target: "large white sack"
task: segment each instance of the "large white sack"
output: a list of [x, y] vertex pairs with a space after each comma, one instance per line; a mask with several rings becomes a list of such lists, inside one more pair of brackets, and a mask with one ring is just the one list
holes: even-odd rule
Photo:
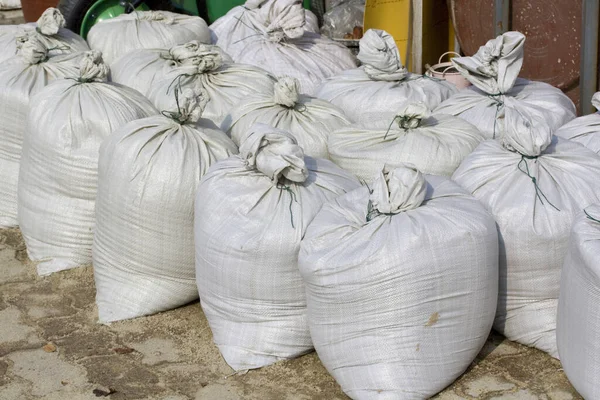
[[200, 43], [196, 39], [185, 44], [173, 46], [169, 49], [141, 49], [135, 50], [119, 58], [111, 67], [111, 81], [123, 84], [135, 89], [147, 96], [156, 82], [160, 81], [167, 74], [180, 66], [193, 64], [197, 58], [208, 52], [219, 51], [224, 63], [233, 63], [232, 59], [224, 52], [219, 47]]
[[20, 228], [26, 243], [29, 258], [37, 263], [38, 274], [43, 275], [91, 263], [99, 149], [102, 142], [115, 130], [131, 121], [159, 114], [149, 101], [137, 91], [118, 84], [106, 82], [108, 68], [97, 51], [85, 52], [80, 64], [79, 72], [51, 83], [32, 98], [28, 118], [28, 125], [23, 144], [18, 191], [18, 219]]
[[0, 125], [0, 227], [12, 227], [17, 226], [17, 187], [22, 146], [22, 142], [26, 131], [26, 123], [29, 106], [30, 98], [37, 93], [53, 80], [63, 78], [77, 74], [79, 56], [74, 54], [70, 55], [49, 55], [46, 46], [39, 40], [39, 35], [28, 37], [19, 50], [17, 56], [0, 63], [0, 117], [2, 121]]
[[350, 123], [342, 111], [335, 106], [323, 100], [300, 94], [300, 85], [296, 78], [283, 77], [279, 79], [271, 93], [254, 95], [244, 100], [227, 115], [222, 124], [222, 130], [228, 133], [235, 143], [239, 145], [242, 138], [248, 131], [254, 123], [261, 123], [287, 131], [292, 134], [307, 156], [319, 158], [329, 158], [327, 147], [327, 139], [330, 133]]
[[213, 339], [227, 363], [236, 371], [262, 367], [280, 360], [296, 357], [311, 350], [312, 345], [307, 322], [304, 286], [298, 269], [297, 258], [301, 240], [308, 225], [324, 203], [360, 185], [356, 180], [328, 160], [306, 157], [292, 136], [283, 131], [256, 123], [248, 133], [240, 148], [240, 154], [215, 164], [204, 177], [198, 189], [196, 200], [195, 227], [196, 251], [196, 277], [203, 310], [213, 333]]
[[210, 99], [203, 113], [203, 117], [210, 120], [219, 125], [234, 106], [251, 94], [272, 93], [275, 79], [264, 70], [250, 65], [225, 63], [221, 50], [216, 46], [208, 46], [199, 52], [185, 64], [172, 68], [164, 74], [163, 78], [154, 82], [148, 93], [149, 98], [159, 110], [176, 108], [174, 91], [186, 88], [203, 88], [208, 94]]
[[300, 0], [277, 0], [272, 3], [272, 7], [263, 7], [258, 10], [263, 27], [260, 31], [247, 39], [242, 51], [235, 53], [225, 46], [224, 50], [237, 62], [259, 66], [277, 76], [288, 76], [297, 78], [301, 84], [301, 92], [307, 94], [313, 94], [317, 86], [325, 79], [347, 69], [355, 68], [357, 63], [355, 58], [347, 47], [323, 36], [305, 30], [305, 11]]
[[597, 381], [600, 374], [600, 315], [598, 311], [600, 304], [600, 205], [593, 205], [581, 212], [575, 219], [570, 239], [569, 251], [565, 260], [562, 273], [558, 312], [557, 335], [558, 350], [563, 368], [569, 380], [578, 392], [586, 399], [600, 399], [600, 386]]
[[[243, 6], [237, 6], [231, 9], [226, 15], [219, 18], [210, 25], [211, 39], [213, 43], [225, 49], [232, 54], [238, 54], [244, 51], [248, 39], [259, 33], [264, 33], [268, 28], [262, 19], [269, 14], [258, 12], [259, 8], [273, 8], [279, 0], [247, 0]], [[305, 30], [309, 32], [319, 33], [320, 31], [318, 20], [315, 14], [308, 10], [305, 10], [306, 19], [305, 22]]]
[[353, 122], [367, 123], [393, 118], [397, 111], [407, 102], [424, 102], [431, 109], [435, 108], [442, 102], [457, 92], [457, 88], [447, 81], [416, 74], [409, 73], [402, 64], [400, 55], [393, 37], [386, 32], [381, 30], [369, 29], [360, 41], [360, 50], [357, 58], [364, 64], [359, 68], [344, 71], [328, 79], [317, 88], [315, 95], [340, 107]]
[[465, 159], [452, 178], [473, 195], [491, 212], [497, 221], [500, 239], [500, 281], [498, 306], [494, 328], [509, 339], [547, 352], [557, 358], [555, 330], [561, 268], [566, 252], [573, 218], [581, 209], [600, 200], [600, 156], [578, 144], [552, 135], [547, 122], [536, 115], [529, 115], [519, 108], [519, 102], [507, 97], [505, 110], [506, 128], [502, 141], [490, 140], [484, 142]]
[[194, 234], [193, 230], [194, 196], [200, 180], [212, 163], [237, 153], [237, 148], [223, 132], [211, 128], [211, 122], [199, 118], [205, 101], [189, 89], [179, 95], [180, 107], [163, 116], [155, 116], [131, 122], [113, 133], [103, 144], [100, 151], [98, 190], [96, 209], [96, 224], [93, 248], [93, 262], [100, 322], [108, 322], [148, 315], [178, 307], [198, 298], [194, 268]]
[[423, 175], [414, 169], [404, 166], [378, 175], [371, 189], [363, 187], [324, 205], [309, 227], [301, 244], [299, 266], [305, 283], [311, 336], [320, 359], [348, 395], [354, 399], [426, 399], [450, 384], [467, 369], [486, 341], [494, 318], [498, 286], [498, 241], [494, 220], [477, 201], [447, 178]]
[[[557, 136], [577, 142], [581, 144], [600, 155], [600, 112], [596, 112], [596, 113], [580, 117], [572, 120], [558, 129], [555, 133]], [[592, 103], [597, 110], [600, 110], [600, 92], [596, 92], [592, 99]]]
[[486, 138], [500, 138], [505, 131], [504, 114], [506, 97], [516, 100], [520, 109], [527, 109], [527, 114], [536, 114], [538, 119], [545, 120], [553, 131], [576, 117], [576, 110], [572, 101], [558, 89], [546, 83], [530, 81], [518, 78], [523, 62], [523, 49], [525, 36], [518, 32], [507, 32], [490, 41], [471, 57], [461, 57], [451, 59], [454, 65], [464, 77], [474, 85], [461, 91], [441, 104], [435, 111], [458, 116], [478, 127], [484, 134]]
[[484, 138], [478, 129], [462, 119], [448, 115], [432, 114], [424, 103], [409, 103], [396, 112], [396, 116], [366, 124], [354, 124], [335, 131], [329, 135], [329, 152], [331, 160], [344, 169], [352, 173], [362, 181], [369, 181], [386, 165], [391, 168], [407, 163], [411, 164], [424, 173], [451, 177], [464, 158], [472, 152]]
[[210, 33], [207, 25], [202, 18], [164, 11], [135, 11], [129, 14], [123, 14], [116, 17], [104, 20], [94, 25], [88, 34], [87, 39], [91, 48], [102, 52], [103, 56], [107, 63], [112, 64], [120, 57], [129, 53], [134, 50], [144, 48], [153, 49], [157, 48], [162, 49], [185, 43], [193, 40], [197, 40], [202, 43], [210, 43]]
[[0, 0], [0, 10], [11, 10], [20, 9], [21, 7], [21, 0]]
[[26, 38], [31, 35], [36, 35], [40, 41], [46, 45], [51, 55], [75, 53], [90, 50], [85, 40], [75, 33], [65, 28], [65, 19], [57, 8], [48, 8], [42, 14], [36, 23], [30, 23], [18, 25], [10, 25], [0, 26], [0, 62], [12, 57], [16, 55], [17, 49]]

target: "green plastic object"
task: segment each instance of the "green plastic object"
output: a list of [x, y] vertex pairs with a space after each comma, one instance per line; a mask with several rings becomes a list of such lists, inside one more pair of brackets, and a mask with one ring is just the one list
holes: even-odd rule
[[[245, 4], [245, 0], [207, 0], [206, 2], [208, 15], [210, 23], [223, 16], [235, 6], [239, 6]], [[304, 6], [306, 9], [310, 9], [311, 0], [304, 0]]]
[[[98, 0], [90, 7], [83, 18], [80, 30], [80, 35], [85, 39], [87, 38], [87, 34], [94, 24], [107, 19], [113, 18], [125, 13], [125, 8], [120, 4], [120, 0]], [[147, 11], [151, 9], [146, 4], [142, 3], [135, 9], [139, 11]]]

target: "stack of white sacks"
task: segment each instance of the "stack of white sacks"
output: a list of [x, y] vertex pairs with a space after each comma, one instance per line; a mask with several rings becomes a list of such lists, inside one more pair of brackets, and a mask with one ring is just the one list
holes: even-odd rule
[[360, 44], [361, 68], [347, 49], [319, 35], [314, 15], [304, 10], [300, 0], [250, 0], [208, 27], [202, 19], [165, 12], [138, 12], [98, 23], [89, 34], [90, 52], [84, 40], [64, 29], [60, 12], [50, 8], [36, 24], [1, 30], [0, 40], [10, 40], [0, 59], [0, 228], [20, 225], [30, 253], [41, 275], [93, 262], [100, 321], [105, 323], [167, 311], [199, 298], [224, 360], [236, 370], [257, 368], [316, 350], [327, 368], [352, 399], [432, 397], [463, 373], [484, 345], [492, 326], [508, 338], [561, 357], [567, 374], [579, 391], [589, 399], [600, 396], [595, 378], [600, 374], [600, 316], [595, 310], [600, 294], [597, 254], [600, 232], [600, 113], [575, 119], [574, 104], [555, 87], [518, 78], [523, 60], [524, 35], [511, 31], [488, 42], [474, 56], [453, 59], [454, 65], [474, 86], [460, 91], [444, 81], [411, 74], [403, 66], [393, 38], [384, 31], [368, 30]]

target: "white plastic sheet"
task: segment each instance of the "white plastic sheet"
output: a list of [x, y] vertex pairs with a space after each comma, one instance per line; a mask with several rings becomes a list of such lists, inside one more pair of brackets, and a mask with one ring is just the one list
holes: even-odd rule
[[205, 120], [199, 120], [206, 98], [190, 90], [186, 90], [179, 95], [180, 108], [171, 110], [169, 116], [155, 116], [134, 121], [115, 131], [104, 143], [100, 151], [96, 223], [93, 251], [94, 272], [97, 292], [96, 301], [98, 306], [100, 322], [108, 322], [148, 315], [178, 307], [198, 298], [194, 269], [194, 244], [193, 221], [195, 192], [201, 178], [212, 164], [237, 152], [237, 148], [224, 133], [211, 128], [212, 124]]
[[18, 191], [18, 219], [30, 259], [37, 263], [38, 274], [43, 275], [92, 263], [91, 253], [93, 238], [94, 212], [97, 184], [97, 165], [100, 145], [112, 132], [129, 122], [159, 113], [149, 101], [137, 91], [121, 85], [106, 82], [108, 68], [97, 51], [84, 53], [77, 73], [51, 83], [32, 98], [28, 120], [28, 128], [23, 144]]
[[540, 349], [557, 358], [556, 319], [561, 268], [566, 252], [573, 218], [581, 209], [600, 200], [600, 158], [592, 151], [576, 143], [553, 136], [547, 121], [534, 114], [527, 114], [514, 99], [506, 98], [506, 133], [501, 141], [487, 140], [465, 159], [452, 178], [480, 201], [494, 216], [498, 225], [500, 240], [500, 287], [495, 329], [511, 340]]
[[244, 100], [236, 107], [230, 113], [224, 120], [222, 126], [223, 131], [227, 132], [234, 142], [239, 145], [242, 138], [255, 122], [261, 123], [287, 131], [293, 135], [306, 155], [319, 158], [329, 158], [327, 147], [327, 139], [331, 132], [349, 124], [350, 122], [339, 108], [323, 100], [300, 94], [298, 79], [285, 77], [279, 79], [275, 85], [272, 92], [264, 95], [255, 95]]
[[595, 399], [600, 398], [600, 387], [597, 380], [600, 375], [600, 316], [597, 311], [600, 303], [600, 205], [594, 205], [587, 208], [575, 218], [571, 235], [569, 250], [563, 267], [558, 312], [557, 339], [560, 357], [563, 368], [569, 380], [581, 396], [586, 399]]
[[447, 178], [423, 175], [412, 168], [404, 166], [377, 174], [371, 191], [366, 187], [360, 188], [323, 206], [309, 227], [301, 244], [299, 267], [305, 282], [310, 330], [319, 358], [351, 399], [424, 399], [432, 396], [450, 384], [467, 369], [486, 341], [494, 318], [498, 285], [498, 239], [494, 221], [481, 204]]
[[324, 203], [359, 186], [357, 181], [330, 161], [306, 157], [291, 135], [262, 124], [256, 124], [248, 133], [240, 148], [240, 154], [215, 164], [201, 181], [196, 199], [195, 227], [196, 249], [196, 276], [203, 309], [213, 333], [213, 338], [226, 362], [236, 371], [262, 367], [280, 360], [296, 357], [311, 350], [312, 344], [307, 323], [304, 287], [298, 269], [297, 258], [301, 240], [308, 225]]
[[[600, 155], [600, 112], [596, 112], [596, 113], [580, 117], [573, 120], [562, 126], [555, 132], [556, 136], [562, 137], [579, 143]], [[600, 91], [592, 97], [592, 104], [597, 108], [595, 109], [600, 110]]]
[[507, 32], [490, 41], [472, 57], [460, 57], [452, 59], [453, 64], [463, 76], [473, 84], [439, 105], [436, 112], [459, 116], [479, 128], [488, 139], [501, 138], [505, 131], [505, 99], [510, 98], [519, 103], [515, 107], [526, 109], [528, 114], [537, 114], [537, 118], [547, 121], [552, 132], [576, 117], [576, 110], [572, 101], [558, 89], [546, 83], [529, 81], [518, 77], [523, 61], [523, 49], [525, 36], [518, 32]]
[[315, 95], [340, 107], [353, 122], [369, 123], [393, 118], [403, 105], [408, 102], [424, 102], [431, 110], [456, 92], [456, 87], [447, 82], [424, 76], [409, 73], [402, 63], [394, 38], [385, 31], [369, 29], [360, 41], [360, 49], [358, 57], [363, 65], [359, 68], [345, 71], [329, 79], [319, 86]]
[[17, 226], [17, 188], [23, 139], [26, 131], [26, 122], [29, 109], [30, 98], [46, 86], [49, 82], [77, 74], [78, 60], [78, 55], [49, 55], [47, 48], [36, 35], [28, 37], [21, 47], [17, 56], [0, 63], [0, 113], [2, 120], [0, 127], [0, 227], [12, 227]]
[[151, 49], [156, 48], [160, 49], [169, 48], [178, 44], [183, 44], [192, 40], [197, 40], [202, 43], [210, 43], [210, 33], [207, 25], [202, 18], [164, 11], [136, 11], [129, 14], [124, 14], [100, 22], [94, 25], [89, 32], [87, 39], [91, 48], [102, 52], [103, 56], [107, 63], [112, 64], [120, 57], [129, 53], [134, 50], [144, 48]]
[[407, 163], [411, 164], [424, 173], [445, 176], [451, 176], [464, 158], [472, 152], [484, 139], [480, 131], [472, 125], [459, 118], [442, 114], [432, 114], [424, 103], [408, 103], [394, 116], [368, 124], [353, 124], [335, 131], [329, 137], [328, 145], [331, 160], [363, 181], [369, 181], [386, 165], [392, 167]]

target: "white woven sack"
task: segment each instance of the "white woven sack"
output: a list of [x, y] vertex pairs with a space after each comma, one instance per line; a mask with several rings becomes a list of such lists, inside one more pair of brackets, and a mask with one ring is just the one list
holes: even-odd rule
[[0, 26], [0, 62], [12, 57], [16, 55], [18, 47], [31, 35], [36, 35], [40, 41], [46, 45], [51, 55], [62, 54], [67, 54], [90, 50], [85, 40], [73, 32], [65, 28], [65, 19], [57, 8], [48, 8], [42, 14], [36, 23], [30, 23], [18, 25], [14, 25]]
[[103, 323], [148, 315], [178, 307], [198, 298], [194, 268], [194, 237], [193, 228], [194, 196], [201, 177], [212, 163], [236, 153], [238, 149], [223, 132], [210, 128], [210, 122], [203, 120], [198, 121], [205, 101], [190, 89], [179, 95], [180, 107], [163, 116], [155, 116], [131, 122], [113, 133], [104, 143], [100, 151], [98, 191], [96, 210], [96, 224], [93, 248], [93, 259], [99, 317]]
[[263, 68], [276, 76], [288, 76], [296, 78], [300, 81], [302, 93], [311, 95], [323, 80], [344, 70], [356, 67], [356, 59], [347, 47], [323, 36], [305, 30], [305, 13], [300, 0], [278, 0], [273, 2], [273, 7], [263, 7], [258, 10], [260, 21], [264, 21], [262, 30], [247, 39], [243, 50], [237, 54], [231, 52], [227, 47], [223, 48], [236, 62], [254, 65]]
[[396, 116], [368, 124], [354, 124], [335, 131], [329, 136], [329, 151], [331, 160], [344, 169], [352, 173], [362, 181], [369, 181], [386, 165], [391, 168], [408, 162], [424, 173], [436, 175], [451, 176], [464, 158], [472, 152], [484, 138], [479, 130], [464, 120], [449, 115], [437, 114], [432, 115], [424, 103], [409, 103], [400, 109]]
[[308, 225], [323, 203], [359, 186], [356, 180], [328, 160], [307, 158], [292, 136], [283, 131], [258, 123], [251, 128], [240, 148], [240, 154], [215, 164], [203, 179], [196, 197], [195, 229], [196, 249], [196, 276], [202, 307], [213, 333], [213, 338], [226, 362], [236, 371], [262, 367], [280, 360], [296, 357], [311, 350], [312, 345], [307, 322], [304, 286], [298, 270], [297, 258], [301, 240]]
[[0, 115], [2, 119], [0, 126], [0, 227], [12, 227], [17, 226], [17, 187], [23, 138], [26, 131], [26, 123], [30, 98], [37, 93], [53, 80], [77, 74], [79, 55], [49, 55], [46, 47], [37, 36], [29, 36], [21, 46], [18, 55], [0, 64]]
[[222, 130], [228, 133], [235, 143], [239, 145], [242, 138], [254, 123], [261, 123], [290, 132], [294, 137], [307, 156], [319, 158], [329, 158], [327, 147], [327, 139], [330, 133], [351, 123], [339, 108], [323, 100], [300, 94], [300, 85], [296, 78], [283, 77], [275, 84], [272, 92], [267, 94], [258, 94], [248, 98], [235, 107], [223, 121]]
[[135, 89], [147, 96], [156, 82], [160, 81], [167, 74], [173, 70], [181, 66], [194, 64], [197, 57], [208, 52], [216, 51], [220, 53], [224, 63], [233, 63], [232, 59], [218, 47], [201, 43], [195, 40], [183, 44], [174, 46], [169, 49], [139, 49], [131, 52], [119, 58], [111, 67], [111, 81], [123, 84]]
[[399, 52], [393, 37], [386, 32], [381, 30], [369, 29], [360, 41], [360, 50], [357, 58], [364, 64], [360, 68], [344, 71], [330, 78], [321, 84], [315, 92], [317, 97], [324, 99], [341, 108], [353, 122], [369, 123], [393, 118], [402, 105], [408, 102], [424, 102], [431, 109], [437, 107], [440, 103], [456, 93], [456, 87], [446, 81], [410, 73], [402, 64]]
[[[261, 32], [265, 32], [267, 28], [261, 18], [264, 18], [265, 13], [258, 14], [259, 8], [270, 8], [275, 7], [280, 0], [247, 0], [243, 6], [237, 6], [231, 9], [226, 15], [219, 18], [209, 27], [211, 32], [211, 39], [213, 43], [225, 49], [232, 54], [238, 55], [245, 50], [246, 42], [252, 37]], [[318, 20], [315, 14], [308, 10], [305, 10], [306, 21], [305, 22], [305, 30], [309, 32], [319, 33], [320, 31]]]
[[129, 53], [134, 50], [143, 48], [152, 49], [164, 49], [193, 40], [197, 40], [202, 43], [210, 43], [210, 33], [207, 25], [201, 17], [191, 16], [164, 11], [136, 11], [129, 14], [124, 14], [100, 22], [94, 25], [88, 34], [87, 40], [91, 48], [102, 52], [103, 56], [107, 63], [112, 64], [120, 57]]
[[501, 141], [487, 140], [465, 159], [452, 178], [483, 203], [496, 219], [500, 236], [500, 287], [495, 329], [511, 340], [537, 348], [557, 357], [555, 329], [561, 267], [565, 256], [573, 217], [579, 210], [600, 200], [600, 157], [590, 150], [576, 143], [553, 136], [547, 122], [536, 115], [527, 115], [514, 99], [507, 98], [505, 102], [506, 131]]
[[159, 110], [176, 108], [175, 99], [173, 94], [176, 89], [180, 90], [186, 88], [202, 88], [208, 93], [210, 100], [203, 113], [203, 117], [212, 121], [217, 125], [221, 124], [228, 112], [242, 100], [251, 94], [272, 93], [275, 79], [265, 71], [256, 67], [248, 65], [226, 63], [223, 59], [220, 48], [214, 46], [210, 46], [200, 51], [185, 64], [171, 69], [162, 79], [155, 82], [147, 95]]
[[571, 235], [569, 250], [563, 267], [558, 310], [557, 337], [558, 349], [562, 366], [569, 380], [578, 392], [586, 399], [600, 399], [600, 387], [597, 382], [600, 372], [600, 317], [598, 310], [600, 303], [600, 205], [594, 205], [587, 208], [575, 218]]
[[21, 0], [0, 0], [0, 11], [20, 9], [21, 7]]
[[[577, 142], [600, 155], [600, 112], [596, 112], [596, 113], [580, 117], [570, 121], [558, 129], [555, 133], [557, 136]], [[597, 110], [600, 110], [600, 92], [596, 92], [592, 99], [592, 103]]]
[[28, 120], [28, 126], [23, 145], [18, 190], [18, 221], [26, 243], [29, 258], [37, 263], [38, 274], [43, 275], [92, 263], [92, 249], [99, 150], [102, 141], [115, 130], [131, 121], [147, 117], [158, 113], [149, 101], [137, 91], [121, 85], [106, 82], [108, 68], [97, 51], [85, 52], [80, 64], [79, 72], [51, 83], [32, 98]]
[[545, 120], [553, 131], [576, 117], [576, 110], [572, 101], [558, 89], [546, 83], [530, 81], [518, 78], [523, 62], [523, 49], [525, 36], [518, 32], [507, 32], [488, 42], [473, 57], [460, 57], [452, 59], [453, 64], [463, 76], [473, 84], [439, 105], [435, 112], [454, 115], [464, 119], [479, 128], [487, 139], [501, 138], [505, 131], [504, 114], [506, 97], [518, 101], [518, 108], [527, 109], [527, 114], [536, 114], [538, 119]]
[[411, 167], [403, 166], [378, 174], [371, 190], [363, 187], [324, 205], [309, 227], [301, 244], [299, 264], [306, 288], [310, 332], [320, 359], [342, 388], [353, 399], [425, 399], [444, 389], [466, 370], [486, 342], [493, 322], [498, 284], [498, 242], [494, 220], [478, 202], [447, 178], [423, 175]]

